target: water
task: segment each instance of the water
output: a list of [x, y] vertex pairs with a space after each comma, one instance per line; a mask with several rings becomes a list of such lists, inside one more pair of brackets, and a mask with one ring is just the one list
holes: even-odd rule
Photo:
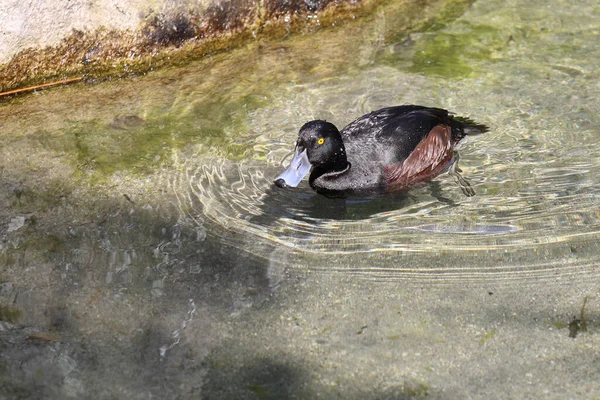
[[[410, 49], [394, 43], [377, 48], [369, 66], [343, 75], [290, 86], [269, 105], [250, 111], [243, 134], [231, 129], [231, 146], [251, 149], [242, 163], [222, 157], [206, 160], [204, 149], [178, 158], [177, 163], [187, 173], [178, 194], [191, 192], [194, 199], [181, 199], [181, 209], [193, 208], [192, 200], [198, 200], [207, 220], [289, 248], [291, 253], [316, 252], [329, 264], [332, 252], [342, 268], [349, 267], [344, 257], [352, 253], [418, 253], [419, 257], [440, 251], [463, 255], [465, 251], [499, 253], [500, 260], [514, 253], [549, 251], [556, 260], [571, 256], [571, 244], [587, 243], [595, 249], [598, 221], [597, 183], [593, 171], [598, 168], [597, 135], [598, 105], [585, 94], [594, 83], [597, 24], [582, 30], [578, 16], [566, 7], [565, 14], [552, 15], [550, 6], [497, 14], [496, 5], [477, 4], [462, 18], [443, 31], [413, 35]], [[368, 202], [325, 200], [313, 194], [307, 183], [297, 191], [273, 190], [271, 180], [288, 160], [300, 122], [321, 117], [343, 126], [357, 116], [386, 105], [405, 103], [442, 105], [459, 114], [466, 114], [493, 127], [491, 133], [474, 139], [461, 151], [461, 164], [479, 196], [465, 199], [450, 177], [438, 178], [435, 188], [419, 188], [398, 199]], [[521, 260], [514, 266], [507, 260], [484, 270], [492, 274], [502, 269], [512, 278], [515, 267], [526, 270], [529, 264]], [[537, 257], [530, 257], [530, 273], [540, 273]], [[594, 269], [586, 269], [580, 259], [581, 273], [594, 273]], [[554, 265], [547, 264], [549, 276], [554, 276]], [[423, 70], [426, 77], [406, 71]], [[472, 265], [465, 265], [465, 273], [469, 275]], [[386, 269], [385, 278], [394, 273]], [[407, 272], [395, 269], [402, 277]], [[506, 21], [515, 21], [509, 29]], [[468, 68], [466, 76], [458, 75]]]
[[[599, 292], [599, 117], [600, 7], [593, 2], [532, 2], [479, 0], [453, 20], [436, 22], [433, 29], [407, 35], [394, 31], [406, 15], [395, 3], [377, 11], [373, 17], [330, 30], [274, 42], [264, 41], [178, 69], [158, 71], [132, 80], [61, 88], [3, 104], [1, 184], [0, 325], [0, 386], [9, 398], [93, 398], [101, 397], [222, 398], [592, 398], [600, 396], [597, 371]], [[315, 194], [305, 181], [298, 189], [281, 190], [271, 180], [288, 164], [299, 125], [313, 118], [325, 118], [340, 127], [366, 112], [385, 106], [405, 103], [441, 106], [490, 126], [490, 132], [472, 139], [462, 147], [460, 165], [477, 194], [466, 198], [450, 175], [391, 197], [371, 200], [331, 200]], [[578, 320], [575, 338], [568, 337]]]

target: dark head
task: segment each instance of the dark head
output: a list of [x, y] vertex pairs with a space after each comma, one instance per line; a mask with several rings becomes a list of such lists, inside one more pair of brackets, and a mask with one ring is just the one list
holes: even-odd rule
[[315, 120], [307, 123], [302, 126], [299, 132], [296, 148], [301, 150], [306, 149], [308, 159], [313, 167], [318, 168], [325, 168], [330, 171], [343, 170], [346, 166], [347, 160], [344, 145], [339, 131], [334, 125], [328, 122], [320, 120]]
[[291, 186], [296, 187], [304, 176], [312, 169], [311, 179], [324, 173], [329, 172], [341, 171], [347, 168], [348, 164], [344, 146], [341, 135], [337, 128], [333, 124], [320, 120], [314, 120], [303, 125], [300, 130], [293, 158], [288, 168], [281, 174], [275, 178], [275, 182], [279, 187]]

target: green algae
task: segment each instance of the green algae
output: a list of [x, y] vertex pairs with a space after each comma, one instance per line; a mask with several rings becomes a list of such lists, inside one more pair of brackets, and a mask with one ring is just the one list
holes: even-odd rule
[[250, 383], [249, 382], [248, 387], [258, 399], [264, 399], [269, 397], [269, 389], [264, 386], [258, 383]]
[[171, 165], [171, 154], [173, 149], [181, 149], [189, 145], [201, 143], [204, 147], [214, 149], [218, 155], [231, 160], [239, 160], [244, 158], [248, 150], [246, 146], [234, 143], [232, 137], [225, 132], [224, 127], [236, 131], [244, 131], [243, 119], [233, 115], [232, 110], [241, 105], [220, 106], [216, 103], [203, 103], [194, 109], [194, 117], [182, 118], [178, 116], [168, 115], [147, 118], [143, 125], [129, 129], [118, 129], [97, 121], [75, 124], [63, 132], [63, 140], [54, 144], [57, 151], [69, 152], [74, 155], [73, 161], [79, 176], [89, 178], [93, 182], [106, 182], [107, 178], [118, 171], [126, 171], [135, 176], [153, 174], [158, 168]]
[[496, 330], [497, 329], [493, 328], [492, 329], [484, 334], [481, 338], [479, 342], [480, 345], [484, 345], [485, 344], [496, 335]]
[[416, 380], [406, 380], [403, 385], [402, 395], [412, 399], [413, 398], [425, 398], [429, 396], [430, 386], [428, 383]]
[[65, 132], [66, 136], [71, 138], [75, 149], [75, 161], [78, 171], [98, 182], [118, 171], [127, 170], [135, 174], [146, 174], [151, 172], [164, 160], [169, 148], [182, 146], [179, 137], [171, 133], [172, 122], [163, 120], [153, 124], [129, 130], [118, 130], [94, 121], [76, 126]]
[[417, 43], [412, 66], [408, 69], [410, 72], [423, 73], [427, 75], [434, 75], [448, 78], [465, 77], [477, 70], [473, 62], [492, 60], [495, 52], [499, 51], [509, 43], [509, 39], [505, 33], [494, 27], [482, 25], [473, 25], [465, 23], [465, 33], [439, 32], [428, 38], [422, 43]]
[[17, 323], [21, 317], [22, 315], [22, 310], [13, 307], [7, 306], [0, 306], [0, 321], [6, 321], [12, 323]]
[[[482, 24], [476, 25], [463, 21], [455, 23], [451, 32], [441, 29], [449, 22], [441, 19], [433, 21], [416, 35], [416, 39], [407, 46], [402, 41], [380, 53], [380, 59], [382, 63], [415, 73], [446, 78], [465, 78], [478, 71], [477, 63], [494, 59], [495, 55], [507, 47], [511, 40], [510, 36], [498, 28]], [[457, 18], [453, 12], [450, 17]], [[405, 62], [410, 58], [410, 63]]]
[[556, 329], [564, 329], [568, 327], [568, 323], [564, 322], [566, 321], [559, 320], [555, 320], [557, 321], [552, 321], [552, 327]]
[[[410, 32], [416, 33], [429, 32], [436, 32], [441, 30], [465, 13], [468, 8], [473, 2], [472, 0], [450, 0], [441, 4], [434, 14], [425, 18], [416, 16], [410, 13], [398, 15], [395, 19], [398, 19], [397, 23], [410, 27]], [[402, 31], [390, 30], [385, 37], [386, 42], [391, 44], [406, 40], [406, 32]]]

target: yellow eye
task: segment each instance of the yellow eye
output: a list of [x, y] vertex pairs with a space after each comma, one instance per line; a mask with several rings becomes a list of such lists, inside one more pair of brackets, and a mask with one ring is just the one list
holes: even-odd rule
[[322, 145], [325, 141], [326, 140], [322, 137], [318, 139], [317, 143], [320, 145]]

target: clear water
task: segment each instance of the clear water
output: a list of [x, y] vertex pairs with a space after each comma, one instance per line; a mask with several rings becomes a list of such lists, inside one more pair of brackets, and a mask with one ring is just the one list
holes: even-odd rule
[[[371, 17], [325, 31], [275, 42], [263, 41], [180, 69], [157, 71], [134, 80], [60, 88], [0, 105], [1, 161], [0, 328], [0, 386], [9, 398], [313, 398], [594, 398], [600, 396], [598, 367], [600, 294], [599, 114], [600, 6], [593, 2], [537, 2], [488, 0], [475, 2], [456, 19], [408, 36], [394, 30], [406, 16], [396, 4], [387, 5]], [[289, 161], [299, 126], [309, 119], [324, 118], [340, 127], [375, 108], [408, 103], [442, 107], [490, 126], [490, 132], [472, 139], [462, 147], [460, 165], [477, 194], [466, 198], [450, 175], [389, 198], [370, 200], [332, 200], [317, 195], [304, 183], [294, 190], [274, 188], [271, 181]], [[571, 339], [569, 324], [576, 319], [588, 327]]]
[[[245, 149], [243, 163], [226, 155], [207, 159], [205, 146], [177, 157], [177, 163], [187, 174], [175, 192], [187, 194], [180, 198], [182, 209], [203, 214], [205, 219], [227, 228], [245, 233], [241, 248], [256, 241], [282, 245], [295, 255], [310, 252], [330, 272], [333, 267], [362, 272], [363, 268], [344, 259], [357, 253], [380, 253], [389, 257], [377, 263], [381, 271], [370, 264], [365, 274], [375, 278], [380, 271], [385, 279], [410, 273], [431, 275], [428, 266], [412, 271], [394, 267], [397, 256], [464, 256], [465, 252], [499, 256], [482, 271], [481, 258], [457, 266], [451, 273], [468, 274], [477, 266], [478, 274], [505, 272], [507, 280], [515, 277], [515, 270], [554, 277], [556, 265], [531, 257], [513, 264], [511, 254], [549, 252], [560, 265], [571, 255], [571, 245], [596, 245], [598, 230], [598, 184], [593, 171], [598, 170], [598, 105], [590, 91], [596, 86], [597, 26], [590, 15], [590, 27], [582, 28], [581, 15], [564, 5], [560, 14], [550, 5], [497, 10], [497, 4], [475, 4], [467, 14], [443, 31], [418, 34], [411, 38], [414, 43], [381, 45], [372, 50], [370, 62], [358, 70], [300, 84], [288, 83], [284, 93], [275, 94], [269, 104], [248, 112], [242, 133], [237, 126], [225, 128], [232, 147]], [[475, 198], [465, 198], [450, 177], [439, 178], [434, 187], [418, 188], [399, 198], [367, 202], [327, 200], [313, 194], [306, 183], [297, 191], [273, 190], [271, 181], [289, 158], [300, 121], [321, 117], [342, 126], [361, 114], [387, 105], [406, 103], [442, 106], [492, 126], [491, 134], [473, 139], [461, 152], [461, 165], [478, 194]], [[594, 273], [594, 268], [578, 259], [579, 273]], [[447, 280], [443, 270], [433, 275]], [[330, 265], [333, 257], [340, 265]]]

